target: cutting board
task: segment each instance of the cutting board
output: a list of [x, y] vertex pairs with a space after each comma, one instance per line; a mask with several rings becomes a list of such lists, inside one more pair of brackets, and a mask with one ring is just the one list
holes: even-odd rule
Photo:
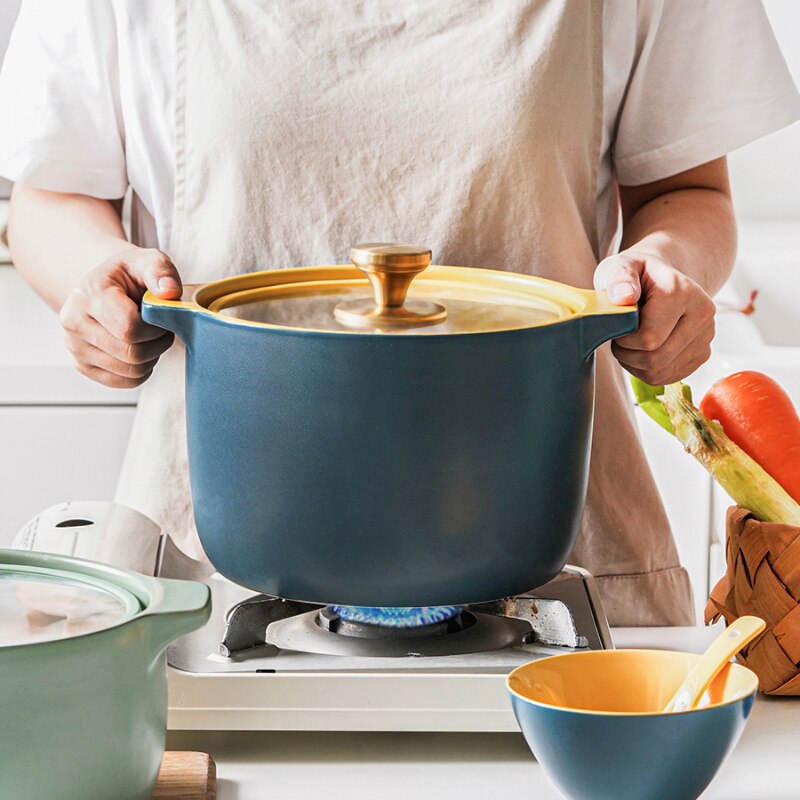
[[164, 756], [152, 800], [216, 800], [216, 768], [213, 759], [207, 753], [172, 751], [166, 751]]

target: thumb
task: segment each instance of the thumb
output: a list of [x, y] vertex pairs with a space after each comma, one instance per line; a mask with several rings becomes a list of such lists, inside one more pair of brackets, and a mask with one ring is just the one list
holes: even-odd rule
[[633, 305], [641, 298], [641, 274], [644, 267], [644, 260], [624, 254], [616, 254], [605, 259], [597, 266], [594, 276], [594, 287], [598, 290], [606, 290], [612, 303], [619, 305]]
[[157, 296], [163, 299], [179, 299], [182, 293], [182, 282], [177, 269], [169, 257], [161, 251], [155, 250], [143, 250], [140, 254], [134, 267], [147, 289]]

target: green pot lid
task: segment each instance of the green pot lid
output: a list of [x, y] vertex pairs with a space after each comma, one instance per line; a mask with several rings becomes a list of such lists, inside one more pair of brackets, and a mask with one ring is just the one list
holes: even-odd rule
[[102, 579], [62, 570], [14, 565], [0, 565], [0, 648], [5, 647], [61, 640], [84, 635], [113, 627], [139, 613], [143, 609], [138, 599], [126, 590]]

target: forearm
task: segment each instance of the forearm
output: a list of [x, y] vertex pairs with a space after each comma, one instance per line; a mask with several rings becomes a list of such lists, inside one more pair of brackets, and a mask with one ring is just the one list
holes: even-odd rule
[[673, 190], [657, 196], [645, 203], [629, 216], [624, 225], [621, 249], [630, 249], [662, 259], [697, 282], [707, 292], [713, 295], [723, 284], [729, 275], [735, 259], [737, 234], [731, 198], [727, 192], [712, 188], [693, 187]]
[[9, 243], [15, 266], [36, 291], [56, 310], [60, 309], [70, 291], [77, 285], [85, 274], [129, 247], [121, 223], [117, 203], [82, 195], [57, 193], [15, 184], [12, 196], [9, 221]]
[[597, 289], [607, 289], [610, 300], [620, 305], [639, 304], [639, 329], [614, 341], [611, 350], [624, 368], [647, 383], [658, 385], [683, 380], [708, 359], [714, 334], [715, 305], [710, 296], [724, 283], [733, 265], [736, 247], [736, 230], [724, 157], [661, 180], [638, 186], [619, 186], [623, 225], [623, 237], [620, 252], [603, 260], [595, 270], [594, 283]]

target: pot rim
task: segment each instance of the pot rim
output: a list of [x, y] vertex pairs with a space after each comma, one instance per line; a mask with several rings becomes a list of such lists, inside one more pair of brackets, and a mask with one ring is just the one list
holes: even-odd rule
[[[138, 610], [128, 612], [110, 625], [99, 629], [62, 638], [5, 645], [0, 645], [0, 655], [23, 648], [41, 648], [59, 646], [67, 643], [115, 633], [120, 629], [153, 614], [153, 607], [158, 598], [159, 579], [124, 570], [102, 563], [74, 557], [41, 552], [12, 549], [0, 549], [0, 569], [8, 568], [53, 577], [59, 577], [101, 589], [124, 601], [127, 606], [138, 605]], [[126, 602], [126, 598], [132, 598], [135, 603]]]
[[165, 300], [147, 291], [143, 300], [144, 306], [198, 313], [226, 325], [270, 330], [275, 332], [322, 336], [359, 336], [424, 339], [520, 332], [556, 326], [587, 317], [634, 314], [638, 311], [638, 305], [618, 306], [609, 301], [606, 292], [580, 288], [532, 275], [488, 268], [432, 265], [415, 279], [419, 285], [450, 283], [454, 286], [470, 286], [499, 292], [508, 299], [529, 300], [535, 297], [557, 311], [559, 317], [522, 326], [471, 331], [443, 332], [432, 326], [419, 336], [410, 337], [407, 331], [387, 331], [318, 329], [250, 320], [229, 316], [219, 310], [223, 301], [234, 296], [296, 292], [338, 284], [344, 287], [358, 285], [368, 289], [369, 283], [353, 265], [323, 265], [264, 270], [230, 277], [202, 284], [191, 284], [184, 287], [184, 300]]

